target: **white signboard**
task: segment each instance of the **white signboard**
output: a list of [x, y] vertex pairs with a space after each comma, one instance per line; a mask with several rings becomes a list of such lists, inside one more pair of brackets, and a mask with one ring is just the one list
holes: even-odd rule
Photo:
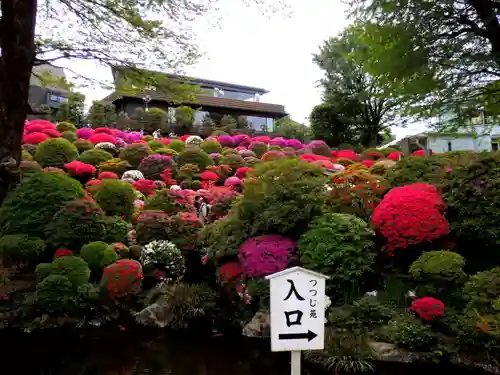
[[325, 301], [325, 280], [329, 277], [300, 267], [294, 267], [265, 277], [270, 280], [271, 351], [287, 351], [320, 350], [324, 349]]

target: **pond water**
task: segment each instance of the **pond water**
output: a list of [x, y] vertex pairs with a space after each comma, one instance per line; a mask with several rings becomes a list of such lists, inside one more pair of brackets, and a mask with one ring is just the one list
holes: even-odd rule
[[[161, 337], [150, 335], [146, 337], [129, 332], [114, 333], [99, 337], [79, 338], [72, 334], [47, 332], [40, 334], [2, 334], [2, 345], [0, 374], [5, 375], [153, 375], [290, 375], [289, 353], [271, 353], [269, 342], [265, 340], [228, 337], [201, 338], [170, 335]], [[412, 364], [396, 364], [378, 363], [374, 373], [378, 375], [440, 375], [450, 373], [457, 375], [479, 375], [483, 372], [450, 367], [437, 364], [420, 365]], [[310, 366], [303, 366], [303, 375], [322, 375], [326, 373]]]

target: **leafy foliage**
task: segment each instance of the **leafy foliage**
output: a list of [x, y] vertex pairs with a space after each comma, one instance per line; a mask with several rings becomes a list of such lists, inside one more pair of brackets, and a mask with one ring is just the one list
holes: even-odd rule
[[8, 259], [20, 262], [27, 262], [32, 263], [38, 261], [43, 255], [47, 246], [44, 241], [37, 237], [33, 237], [23, 234], [11, 234], [0, 237], [0, 254], [4, 259]]
[[137, 168], [143, 159], [150, 155], [151, 151], [147, 145], [139, 143], [140, 144], [132, 144], [127, 146], [121, 150], [119, 155], [120, 159], [127, 161], [133, 168]]
[[102, 185], [95, 195], [95, 199], [97, 202], [108, 216], [122, 216], [126, 219], [130, 219], [133, 213], [135, 196], [134, 190], [131, 185], [126, 182], [115, 180], [102, 180]]
[[424, 278], [427, 276], [441, 277], [447, 279], [456, 279], [464, 276], [463, 268], [465, 264], [464, 258], [459, 254], [449, 251], [430, 251], [423, 254], [410, 266], [409, 272], [415, 279]]
[[87, 283], [90, 276], [90, 270], [86, 262], [82, 258], [74, 256], [67, 256], [63, 257], [57, 258], [51, 263], [42, 263], [37, 266], [36, 270], [37, 280], [40, 282], [52, 275], [58, 275], [67, 277], [70, 282], [75, 286], [79, 286]]
[[51, 138], [39, 144], [34, 157], [37, 162], [43, 167], [55, 167], [62, 168], [66, 164], [76, 159], [78, 155], [78, 151], [74, 145], [64, 138]]
[[87, 263], [92, 272], [100, 273], [103, 269], [116, 261], [118, 257], [116, 252], [111, 246], [106, 243], [102, 241], [95, 241], [97, 242], [92, 242], [85, 245], [81, 248], [80, 255]]
[[106, 229], [104, 212], [95, 202], [81, 199], [69, 202], [58, 211], [47, 225], [45, 231], [48, 244], [55, 249], [65, 247], [77, 252], [85, 244], [102, 239], [105, 234]]
[[14, 190], [9, 193], [0, 210], [0, 226], [2, 234], [12, 234], [21, 233], [32, 236], [36, 236], [41, 238], [45, 238], [45, 227], [51, 220], [53, 216], [66, 202], [83, 197], [84, 193], [83, 189], [79, 182], [71, 178], [64, 174], [47, 172], [35, 172], [30, 178], [22, 181]]
[[79, 161], [96, 166], [99, 166], [100, 164], [113, 159], [113, 155], [105, 150], [97, 148], [92, 148], [81, 153], [78, 159]]
[[389, 322], [388, 331], [389, 336], [395, 344], [403, 348], [418, 350], [425, 350], [435, 343], [436, 339], [429, 326], [424, 324], [408, 315], [403, 315]]

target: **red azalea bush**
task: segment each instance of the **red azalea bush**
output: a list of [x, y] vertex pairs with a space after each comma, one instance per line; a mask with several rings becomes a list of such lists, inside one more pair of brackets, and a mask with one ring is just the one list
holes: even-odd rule
[[444, 203], [435, 186], [429, 184], [419, 183], [395, 188], [387, 193], [380, 204], [375, 208], [372, 219], [372, 223], [377, 231], [386, 238], [388, 251], [392, 252], [398, 248], [405, 248], [411, 245], [416, 245], [425, 242], [429, 242], [447, 235], [450, 231], [450, 227], [448, 222], [441, 211], [444, 207]]
[[144, 179], [139, 179], [132, 184], [134, 188], [142, 193], [147, 196], [151, 195], [155, 190], [156, 190], [157, 186], [155, 182], [156, 181]]
[[247, 176], [247, 174], [253, 171], [253, 168], [247, 167], [241, 167], [237, 169], [234, 176], [242, 180], [243, 179]]
[[76, 160], [71, 162], [64, 165], [65, 169], [73, 176], [91, 176], [96, 172], [96, 168], [92, 165], [84, 163]]
[[47, 134], [40, 132], [35, 132], [27, 134], [26, 133], [23, 137], [23, 141], [22, 139], [23, 144], [38, 144], [50, 138]]
[[104, 134], [113, 135], [113, 130], [109, 128], [101, 127], [97, 128], [94, 131], [95, 134], [99, 133]]
[[243, 275], [243, 271], [240, 263], [236, 262], [230, 262], [223, 265], [219, 267], [217, 272], [219, 281], [223, 283], [236, 283], [242, 280]]
[[108, 179], [119, 179], [118, 175], [117, 174], [113, 172], [108, 172], [107, 171], [99, 173], [98, 178], [99, 180]]
[[47, 128], [43, 130], [42, 131], [42, 132], [52, 138], [57, 138], [61, 136], [61, 132], [60, 134], [56, 129]]
[[61, 248], [56, 250], [54, 257], [57, 258], [68, 256], [69, 256], [73, 255], [72, 251], [66, 248]]
[[339, 150], [341, 151], [337, 151], [337, 158], [341, 158], [348, 159], [353, 161], [357, 161], [358, 160], [358, 156], [354, 151], [350, 150]]
[[437, 299], [430, 297], [424, 297], [413, 301], [409, 309], [410, 311], [414, 311], [420, 318], [427, 321], [431, 321], [436, 318], [444, 316], [445, 312], [445, 306], [443, 302]]
[[361, 161], [361, 164], [369, 168], [371, 168], [375, 163], [375, 161], [373, 160], [368, 159]]
[[120, 298], [132, 294], [137, 294], [140, 290], [141, 284], [143, 277], [142, 265], [138, 261], [127, 259], [123, 259], [117, 261], [109, 266], [104, 268], [101, 284], [108, 292], [109, 296], [112, 298]]
[[200, 232], [203, 226], [203, 222], [195, 213], [187, 212], [180, 212], [171, 218], [169, 223], [171, 236], [172, 236], [171, 240], [181, 251], [187, 251], [195, 249], [199, 242]]
[[200, 178], [204, 181], [218, 181], [220, 178], [221, 177], [214, 172], [210, 171], [205, 171], [200, 174]]
[[251, 278], [261, 278], [276, 272], [282, 271], [297, 259], [296, 250], [296, 243], [293, 241], [280, 235], [260, 235], [262, 236], [252, 237], [245, 241], [239, 250], [238, 256], [241, 263], [244, 275]]
[[94, 144], [102, 143], [107, 142], [114, 144], [116, 143], [116, 138], [113, 136], [109, 134], [105, 133], [94, 133], [93, 135], [88, 138], [88, 140]]
[[387, 159], [393, 160], [394, 161], [399, 161], [403, 156], [404, 158], [404, 153], [402, 152], [392, 152], [387, 155]]
[[161, 180], [168, 186], [177, 185], [177, 181], [172, 177], [172, 170], [169, 168], [167, 168], [163, 170], [163, 171], [160, 175]]

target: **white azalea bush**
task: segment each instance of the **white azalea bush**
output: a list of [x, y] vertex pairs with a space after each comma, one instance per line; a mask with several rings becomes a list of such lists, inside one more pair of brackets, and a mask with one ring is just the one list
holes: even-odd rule
[[143, 173], [138, 170], [131, 170], [124, 172], [124, 174], [122, 176], [122, 180], [129, 179], [131, 179], [135, 181], [142, 179], [144, 179], [144, 177]]
[[156, 240], [149, 243], [143, 247], [140, 260], [145, 271], [163, 271], [165, 274], [165, 279], [178, 280], [182, 278], [185, 273], [186, 269], [184, 257], [183, 257], [181, 252], [174, 243], [164, 240]]
[[200, 137], [195, 135], [193, 135], [187, 138], [185, 143], [188, 145], [193, 145], [197, 146], [201, 144], [203, 141], [204, 140]]

